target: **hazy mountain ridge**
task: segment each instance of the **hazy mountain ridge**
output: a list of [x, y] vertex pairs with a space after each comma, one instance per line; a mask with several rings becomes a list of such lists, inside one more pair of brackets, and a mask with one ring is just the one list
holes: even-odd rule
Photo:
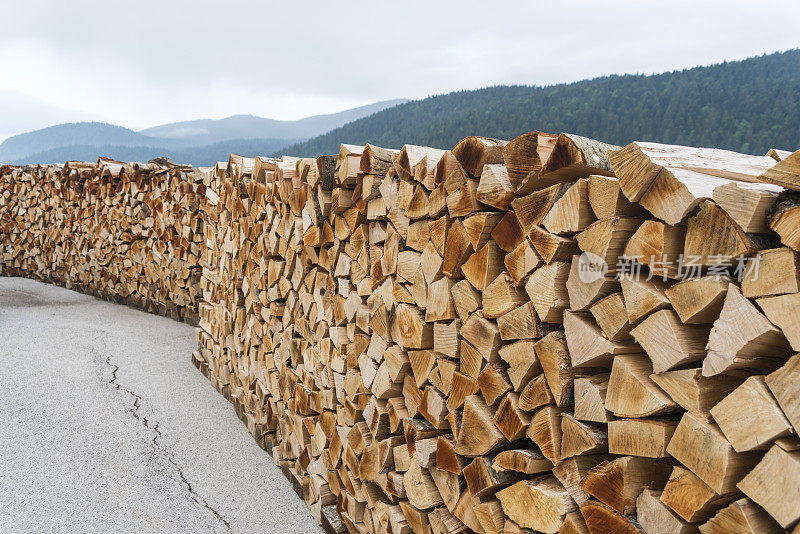
[[616, 75], [551, 86], [498, 86], [468, 91], [459, 91], [406, 103], [353, 122], [297, 145], [280, 149], [281, 154], [306, 156], [337, 153], [341, 143], [362, 145], [366, 142], [389, 148], [399, 148], [405, 143], [449, 149], [465, 136], [480, 135], [509, 140], [527, 131], [570, 132], [621, 145], [638, 140], [723, 148], [753, 154], [764, 154], [769, 148], [800, 149], [800, 49], [741, 60], [652, 75]]
[[100, 155], [110, 155], [116, 159], [127, 162], [132, 161], [146, 162], [155, 157], [164, 156], [177, 163], [190, 163], [196, 166], [212, 166], [219, 161], [226, 161], [232, 152], [249, 157], [271, 153], [299, 140], [275, 139], [233, 139], [207, 145], [169, 148], [145, 146], [110, 145], [77, 145], [63, 146], [28, 155], [23, 158], [8, 162], [14, 165], [60, 163], [70, 160], [93, 161]]
[[163, 155], [193, 158], [184, 161], [200, 165], [210, 161], [216, 162], [222, 148], [239, 153], [255, 152], [262, 154], [279, 150], [286, 146], [315, 136], [354, 120], [407, 101], [402, 99], [374, 103], [332, 114], [311, 116], [294, 121], [281, 121], [249, 115], [237, 115], [222, 119], [205, 119], [160, 125], [139, 132], [123, 127], [101, 122], [83, 122], [59, 124], [10, 137], [0, 144], [0, 162], [23, 163], [35, 163], [45, 161], [64, 161], [68, 159], [96, 159], [99, 154], [122, 160], [146, 160]]

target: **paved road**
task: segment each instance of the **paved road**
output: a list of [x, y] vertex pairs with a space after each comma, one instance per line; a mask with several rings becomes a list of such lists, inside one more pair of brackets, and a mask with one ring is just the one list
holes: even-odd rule
[[60, 288], [18, 278], [0, 278], [0, 530], [5, 533], [118, 533], [280, 532], [287, 533], [321, 533], [300, 499], [267, 454], [257, 446], [228, 403], [191, 364], [190, 355], [195, 346], [193, 327]]

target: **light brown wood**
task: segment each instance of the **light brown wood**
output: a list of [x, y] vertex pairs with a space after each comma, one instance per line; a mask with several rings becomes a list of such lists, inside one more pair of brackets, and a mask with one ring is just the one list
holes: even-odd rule
[[748, 499], [744, 498], [734, 502], [722, 509], [711, 519], [699, 527], [701, 534], [720, 534], [732, 532], [739, 532], [743, 534], [755, 534], [759, 533], [770, 534], [779, 534], [786, 532], [781, 527], [768, 513]]
[[605, 175], [609, 176], [613, 175], [608, 157], [609, 152], [619, 148], [602, 142], [572, 134], [562, 133], [558, 138], [551, 154], [541, 171], [537, 182], [542, 185], [586, 177], [592, 174]]
[[694, 415], [706, 421], [711, 421], [710, 409], [738, 386], [744, 379], [740, 377], [725, 375], [717, 375], [713, 377], [703, 377], [701, 368], [688, 368], [650, 375], [651, 379], [669, 395], [677, 404]]
[[610, 507], [598, 501], [589, 501], [581, 505], [581, 512], [586, 522], [588, 530], [592, 534], [603, 534], [607, 533], [622, 534], [637, 534], [645, 532], [635, 519], [634, 517], [621, 515]]
[[791, 425], [784, 415], [766, 384], [763, 376], [751, 376], [709, 411], [721, 430], [736, 452], [740, 452], [766, 448], [776, 439], [788, 436], [793, 432]]
[[675, 412], [678, 405], [649, 377], [652, 373], [652, 364], [647, 356], [641, 355], [618, 355], [614, 357], [606, 398], [605, 408], [619, 417], [644, 417]]
[[557, 140], [557, 136], [536, 131], [523, 134], [508, 142], [502, 149], [503, 159], [508, 169], [509, 177], [514, 191], [517, 196], [528, 195], [536, 186], [536, 181], [543, 165], [551, 154]]
[[497, 493], [498, 497], [507, 516], [516, 523], [523, 527], [546, 533], [557, 533], [567, 514], [577, 510], [577, 505], [557, 479], [552, 476], [546, 476], [531, 480], [523, 480]]
[[797, 490], [800, 485], [800, 451], [786, 451], [775, 444], [766, 454], [754, 469], [739, 482], [738, 486], [748, 497], [761, 506], [784, 528], [788, 528], [800, 519], [800, 495]]
[[686, 534], [699, 532], [697, 527], [688, 523], [676, 514], [659, 499], [661, 492], [648, 489], [644, 489], [637, 499], [637, 519], [645, 531], [652, 534]]
[[678, 420], [672, 419], [619, 419], [608, 422], [608, 451], [614, 454], [653, 458], [665, 458], [669, 456], [666, 450], [669, 442], [678, 424]]
[[705, 422], [686, 412], [682, 418], [667, 448], [667, 452], [688, 468], [717, 493], [722, 494], [734, 491], [739, 480], [755, 466], [760, 456], [757, 452], [736, 453], [716, 424]]
[[688, 324], [701, 324], [712, 323], [718, 318], [722, 308], [730, 279], [726, 276], [711, 276], [689, 278], [679, 282], [667, 288], [665, 292], [670, 304], [677, 313], [683, 323]]
[[657, 276], [666, 276], [670, 278], [678, 278], [680, 261], [681, 256], [684, 252], [686, 229], [682, 227], [670, 226], [658, 221], [649, 220], [643, 222], [628, 242], [624, 251], [624, 256], [649, 267], [652, 273]]
[[798, 379], [800, 376], [800, 355], [796, 354], [789, 359], [783, 366], [766, 377], [765, 382], [770, 391], [777, 401], [782, 411], [785, 415], [792, 425], [796, 433], [800, 433], [800, 392], [797, 387]]
[[501, 140], [486, 137], [474, 136], [463, 138], [452, 150], [452, 152], [464, 170], [474, 176], [480, 176], [485, 165], [498, 164], [504, 163], [503, 154], [503, 148], [509, 142]]
[[759, 250], [770, 248], [777, 245], [776, 240], [767, 234], [746, 234], [738, 224], [723, 210], [712, 201], [704, 201], [699, 204], [699, 210], [688, 219], [684, 252], [684, 257], [702, 265], [734, 265], [738, 258], [745, 257], [754, 253]]
[[800, 190], [800, 151], [795, 152], [787, 156], [784, 150], [772, 153], [782, 159], [764, 172], [759, 178], [763, 181], [780, 185], [793, 190]]
[[703, 363], [703, 376], [712, 376], [725, 372], [737, 371], [766, 372], [776, 369], [789, 357], [791, 349], [788, 342], [778, 328], [768, 321], [750, 301], [745, 298], [734, 284], [729, 284], [720, 317], [715, 321], [709, 337], [708, 346], [708, 354]]
[[695, 362], [703, 360], [706, 356], [706, 346], [710, 329], [700, 325], [684, 325], [673, 310], [663, 309], [652, 314], [630, 332], [637, 342], [643, 347], [653, 364], [653, 373], [660, 373]]
[[679, 516], [686, 521], [694, 523], [706, 519], [735, 498], [735, 493], [720, 495], [712, 489], [696, 475], [689, 470], [679, 465], [674, 467], [669, 479], [659, 499]]
[[636, 510], [636, 499], [645, 487], [657, 489], [662, 489], [666, 483], [671, 472], [671, 466], [666, 462], [629, 456], [624, 456], [610, 461], [604, 462], [589, 470], [581, 483], [582, 488], [588, 493], [621, 514], [630, 514]]

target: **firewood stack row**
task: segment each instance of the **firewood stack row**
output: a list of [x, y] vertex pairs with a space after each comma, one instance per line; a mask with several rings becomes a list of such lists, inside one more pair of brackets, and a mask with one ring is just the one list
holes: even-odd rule
[[155, 160], [147, 164], [126, 164], [101, 157], [97, 163], [69, 162], [63, 165], [0, 167], [0, 272], [5, 275], [32, 277], [98, 296], [111, 301], [130, 304], [145, 310], [196, 324], [200, 294], [201, 258], [203, 251], [203, 214], [205, 198], [204, 171], [174, 164], [166, 160]]
[[207, 216], [196, 364], [233, 403], [260, 445], [270, 451], [323, 526], [353, 533], [682, 532], [782, 532], [796, 528], [800, 514], [800, 327], [800, 183], [800, 154], [776, 151], [761, 158], [718, 150], [638, 143], [621, 148], [573, 135], [531, 132], [509, 142], [469, 136], [449, 151], [405, 144], [400, 150], [343, 144], [338, 155], [274, 160], [233, 156], [207, 176]]

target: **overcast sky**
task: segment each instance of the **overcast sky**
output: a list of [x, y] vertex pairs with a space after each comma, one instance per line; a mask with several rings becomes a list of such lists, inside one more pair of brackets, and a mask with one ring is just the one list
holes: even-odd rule
[[0, 0], [0, 137], [66, 120], [103, 120], [139, 129], [167, 122], [245, 113], [283, 119], [333, 112], [379, 100], [402, 97], [419, 98], [433, 94], [497, 84], [553, 84], [613, 73], [652, 73], [789, 49], [800, 45], [800, 1], [581, 1], [515, 2], [410, 0], [399, 2], [326, 1], [322, 2], [281, 1], [75, 0]]

